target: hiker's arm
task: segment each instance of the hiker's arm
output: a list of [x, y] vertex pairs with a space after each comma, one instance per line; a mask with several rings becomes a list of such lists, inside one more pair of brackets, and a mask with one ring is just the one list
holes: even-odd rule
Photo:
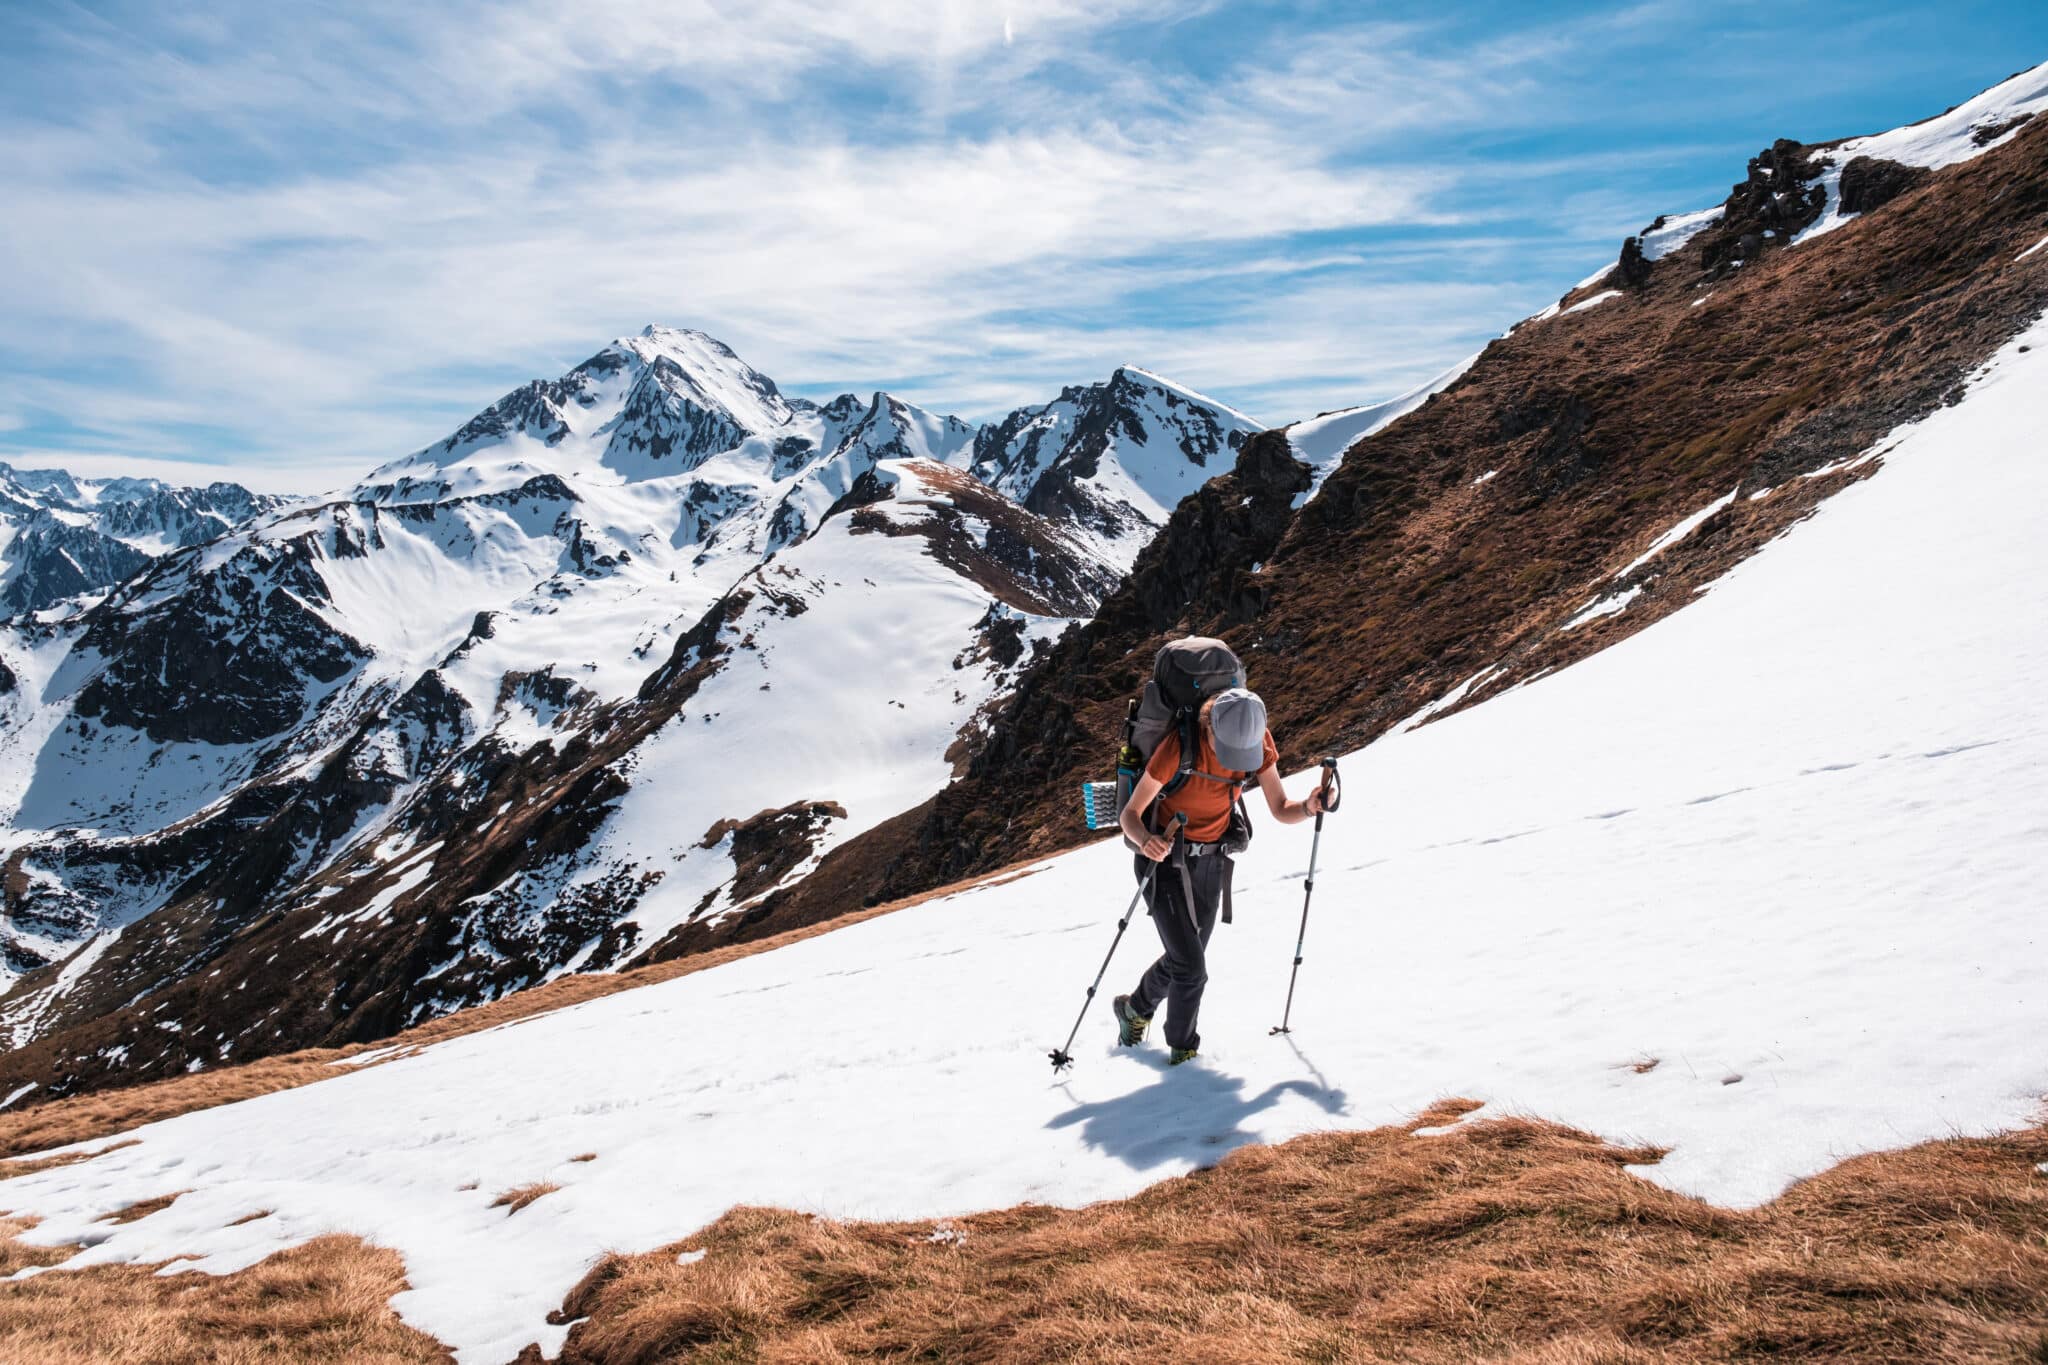
[[1146, 830], [1143, 823], [1143, 815], [1150, 807], [1159, 794], [1163, 784], [1160, 780], [1149, 775], [1142, 775], [1128, 802], [1120, 815], [1120, 825], [1126, 837], [1133, 843], [1139, 845], [1143, 855], [1155, 862], [1162, 861], [1172, 850], [1171, 840]]
[[1275, 819], [1284, 824], [1298, 823], [1319, 813], [1321, 809], [1321, 789], [1320, 785], [1303, 800], [1297, 801], [1288, 799], [1278, 773], [1277, 764], [1269, 764], [1258, 773], [1260, 787], [1266, 798], [1268, 806]]

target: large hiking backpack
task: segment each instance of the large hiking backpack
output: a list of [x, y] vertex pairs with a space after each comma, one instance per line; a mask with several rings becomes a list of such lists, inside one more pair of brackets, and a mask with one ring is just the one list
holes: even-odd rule
[[[1180, 756], [1176, 774], [1162, 786], [1162, 795], [1176, 792], [1192, 778], [1215, 780], [1213, 775], [1197, 774], [1195, 766], [1199, 753], [1198, 714], [1203, 703], [1219, 692], [1246, 685], [1245, 671], [1235, 653], [1219, 639], [1191, 637], [1167, 643], [1156, 655], [1152, 678], [1127, 710], [1125, 742], [1118, 758], [1117, 810], [1127, 802], [1152, 755], [1168, 733], [1178, 734]], [[1241, 852], [1251, 833], [1238, 796], [1243, 782], [1233, 782], [1231, 829], [1225, 840], [1227, 852]]]

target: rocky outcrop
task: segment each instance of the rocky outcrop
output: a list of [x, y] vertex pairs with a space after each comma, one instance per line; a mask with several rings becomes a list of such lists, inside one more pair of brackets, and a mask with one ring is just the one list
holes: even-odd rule
[[[1634, 289], [1639, 288], [1649, 280], [1652, 263], [1644, 256], [1640, 237], [1630, 236], [1624, 240], [1616, 270], [1616, 277], [1625, 288]], [[1651, 230], [1661, 226], [1663, 222], [1662, 217], [1652, 224]]]
[[1839, 184], [1840, 208], [1846, 214], [1861, 214], [1881, 207], [1906, 192], [1926, 182], [1933, 174], [1927, 169], [1878, 158], [1859, 156], [1851, 159], [1843, 166]]
[[734, 902], [748, 901], [768, 890], [810, 858], [814, 845], [825, 833], [831, 821], [847, 819], [846, 808], [831, 800], [803, 801], [777, 809], [763, 811], [743, 820], [722, 820], [713, 825], [699, 842], [699, 847], [710, 849], [729, 839], [735, 874], [728, 893]]
[[[302, 716], [309, 686], [333, 683], [369, 656], [364, 646], [334, 627], [308, 605], [327, 601], [325, 586], [312, 566], [312, 546], [301, 540], [249, 544], [223, 564], [202, 571], [180, 559], [147, 576], [93, 611], [82, 644], [108, 661], [78, 696], [75, 713], [110, 725], [139, 730], [158, 742], [249, 743], [276, 736]], [[188, 590], [155, 595], [160, 583], [191, 571], [201, 580]], [[238, 623], [238, 630], [221, 630], [222, 618]]]
[[1770, 245], [1781, 244], [1820, 217], [1826, 206], [1826, 190], [1816, 182], [1821, 172], [1814, 150], [1790, 139], [1780, 139], [1751, 159], [1745, 180], [1735, 185], [1724, 203], [1724, 217], [1699, 238], [1702, 264], [1710, 271], [1756, 260]]

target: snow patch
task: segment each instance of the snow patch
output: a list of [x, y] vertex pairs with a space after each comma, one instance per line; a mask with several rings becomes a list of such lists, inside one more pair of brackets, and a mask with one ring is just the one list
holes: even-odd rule
[[1738, 492], [1738, 488], [1691, 514], [1657, 537], [1645, 551], [1612, 577], [1617, 580], [1624, 579], [1657, 555], [1691, 535], [1698, 527], [1715, 514], [1732, 504]]
[[1681, 248], [1694, 237], [1721, 220], [1725, 213], [1725, 204], [1680, 215], [1668, 217], [1662, 227], [1645, 231], [1639, 238], [1640, 248], [1645, 259], [1651, 261], [1659, 260]]
[[[1820, 217], [1792, 239], [1795, 245], [1835, 230], [1859, 215], [1842, 212], [1840, 189], [1841, 170], [1853, 159], [1864, 156], [1930, 169], [1939, 169], [1974, 158], [2009, 142], [2019, 130], [2022, 117], [2048, 115], [2048, 62], [2012, 77], [1942, 115], [1917, 124], [1843, 142], [1828, 151], [1820, 184], [1826, 189], [1826, 205]], [[2005, 131], [1979, 142], [1979, 136], [2001, 126]]]
[[1573, 630], [1600, 618], [1621, 613], [1642, 593], [1641, 586], [1631, 586], [1621, 592], [1598, 598], [1588, 603], [1562, 625], [1561, 630]]

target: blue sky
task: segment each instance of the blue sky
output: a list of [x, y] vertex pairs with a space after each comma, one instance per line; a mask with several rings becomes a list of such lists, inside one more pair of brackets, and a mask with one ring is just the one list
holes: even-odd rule
[[264, 487], [324, 488], [437, 438], [519, 381], [560, 371], [650, 321], [707, 329], [796, 394], [888, 389], [937, 409], [982, 418], [1132, 362], [1178, 378], [1273, 424], [1398, 391], [1442, 369], [1591, 272], [1653, 215], [1716, 203], [1767, 141], [1871, 132], [1932, 114], [2048, 56], [2048, 4], [2018, 3], [1268, 3], [1054, 0], [1010, 4], [841, 0], [191, 4], [0, 0], [9, 40], [0, 60], [0, 460], [208, 475], [223, 466]]

